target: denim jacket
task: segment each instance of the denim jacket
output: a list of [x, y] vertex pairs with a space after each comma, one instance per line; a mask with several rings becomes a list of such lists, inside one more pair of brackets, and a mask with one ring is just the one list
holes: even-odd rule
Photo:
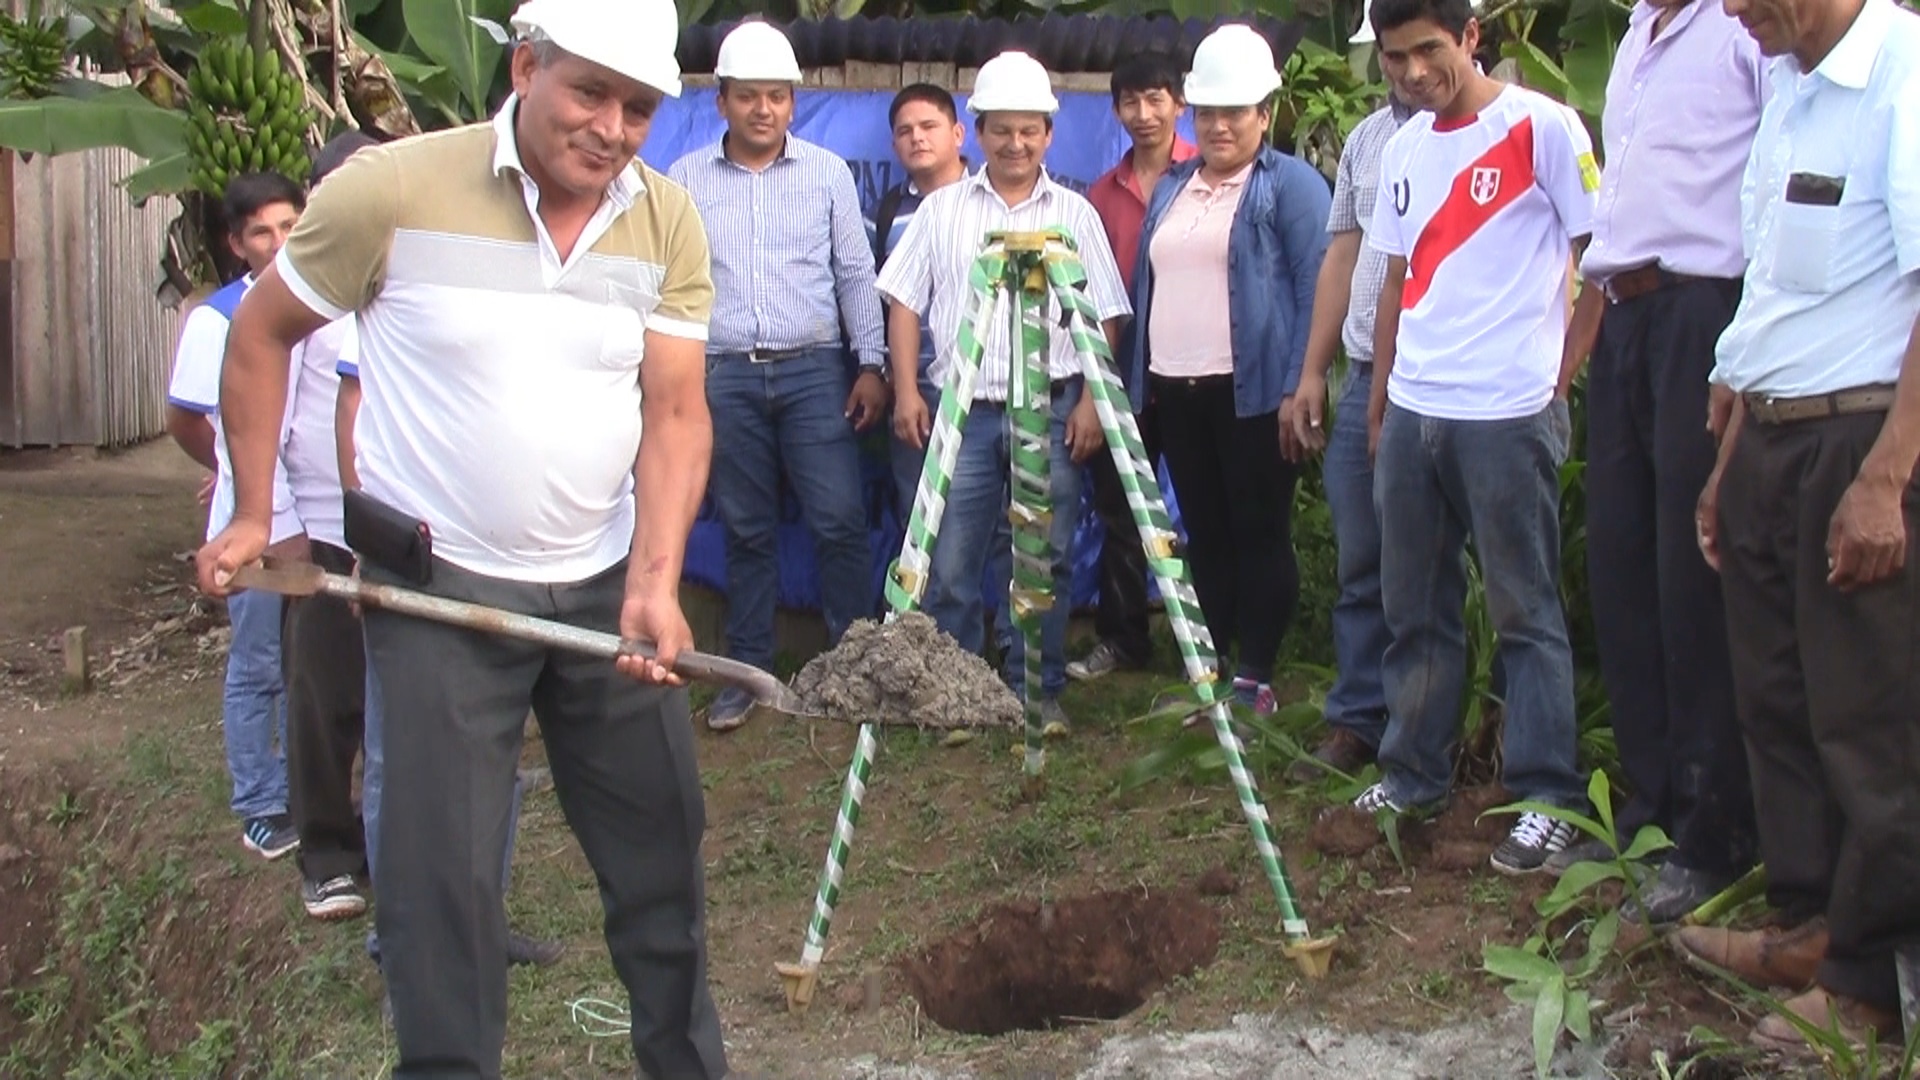
[[[1326, 247], [1331, 191], [1322, 174], [1303, 161], [1263, 146], [1249, 176], [1229, 234], [1228, 277], [1236, 414], [1244, 418], [1277, 411], [1284, 396], [1293, 393], [1301, 378], [1318, 273]], [[1149, 359], [1149, 328], [1155, 282], [1151, 265], [1152, 239], [1172, 203], [1204, 161], [1198, 157], [1175, 166], [1157, 183], [1148, 206], [1134, 274], [1134, 318], [1126, 333], [1120, 369], [1136, 412], [1144, 407]]]

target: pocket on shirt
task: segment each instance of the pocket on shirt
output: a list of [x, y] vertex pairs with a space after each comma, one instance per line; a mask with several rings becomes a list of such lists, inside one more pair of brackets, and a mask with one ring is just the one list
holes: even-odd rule
[[1788, 202], [1782, 199], [1775, 224], [1773, 264], [1770, 277], [1773, 283], [1784, 289], [1810, 293], [1824, 293], [1830, 290], [1836, 241], [1841, 219], [1841, 207]]
[[639, 289], [617, 282], [608, 282], [606, 300], [601, 316], [602, 332], [600, 359], [603, 366], [616, 369], [637, 366], [644, 350], [645, 315], [657, 305], [657, 300]]

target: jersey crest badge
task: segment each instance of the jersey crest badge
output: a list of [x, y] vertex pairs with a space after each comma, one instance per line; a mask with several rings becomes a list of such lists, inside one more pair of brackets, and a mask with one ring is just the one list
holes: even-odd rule
[[1471, 177], [1469, 193], [1474, 202], [1479, 205], [1485, 206], [1498, 196], [1501, 180], [1501, 169], [1492, 167], [1475, 167]]

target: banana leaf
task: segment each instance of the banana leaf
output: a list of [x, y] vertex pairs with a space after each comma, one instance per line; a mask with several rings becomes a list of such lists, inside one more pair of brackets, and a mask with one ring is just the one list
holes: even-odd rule
[[143, 205], [152, 196], [178, 194], [192, 187], [189, 154], [184, 151], [153, 160], [143, 167], [128, 174], [122, 183], [135, 206]]
[[475, 22], [476, 17], [504, 24], [512, 12], [509, 0], [403, 0], [403, 12], [409, 37], [427, 60], [449, 71], [472, 120], [487, 115], [488, 97], [504, 49]]
[[52, 155], [105, 147], [121, 147], [150, 160], [185, 152], [187, 126], [185, 112], [160, 108], [129, 86], [82, 98], [60, 95], [29, 101], [0, 101], [0, 147], [26, 152]]

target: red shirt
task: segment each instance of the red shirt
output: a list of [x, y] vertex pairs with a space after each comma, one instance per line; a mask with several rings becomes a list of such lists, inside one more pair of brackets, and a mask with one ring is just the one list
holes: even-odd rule
[[[1133, 151], [1129, 150], [1115, 167], [1095, 181], [1086, 194], [1101, 219], [1125, 285], [1131, 295], [1133, 275], [1150, 194], [1142, 191], [1132, 168]], [[1170, 163], [1184, 162], [1198, 155], [1197, 147], [1176, 134]]]

